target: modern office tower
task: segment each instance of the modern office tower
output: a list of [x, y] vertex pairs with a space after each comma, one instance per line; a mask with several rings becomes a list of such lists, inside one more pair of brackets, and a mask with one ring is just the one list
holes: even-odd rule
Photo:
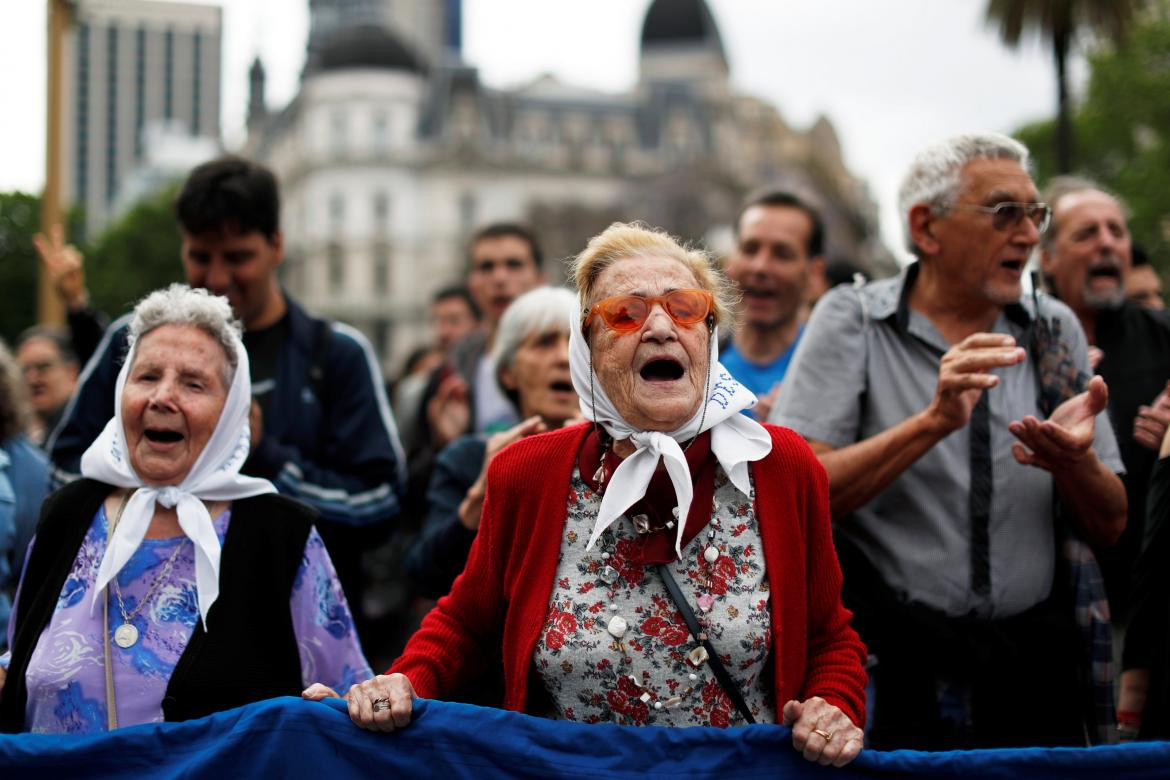
[[92, 236], [109, 222], [127, 178], [150, 159], [148, 144], [150, 138], [183, 136], [219, 147], [220, 131], [221, 37], [222, 13], [218, 6], [144, 0], [77, 0], [64, 46], [62, 134], [63, 186], [64, 202], [84, 207], [86, 232]]

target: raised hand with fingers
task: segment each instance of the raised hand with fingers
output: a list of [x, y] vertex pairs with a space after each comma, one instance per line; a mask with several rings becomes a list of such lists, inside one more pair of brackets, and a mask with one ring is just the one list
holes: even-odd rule
[[802, 752], [805, 759], [824, 765], [843, 766], [856, 758], [863, 746], [864, 733], [838, 708], [819, 697], [814, 696], [802, 702], [790, 699], [782, 709], [783, 724], [791, 727], [794, 748]]
[[478, 478], [468, 490], [459, 508], [460, 522], [470, 530], [478, 530], [486, 488], [487, 471], [491, 461], [497, 453], [509, 445], [530, 435], [547, 431], [548, 427], [539, 416], [533, 416], [504, 431], [492, 435], [487, 441], [482, 469]]
[[433, 446], [438, 450], [469, 430], [471, 413], [468, 383], [458, 373], [451, 373], [439, 383], [436, 394], [427, 404], [426, 415], [431, 429]]
[[968, 337], [945, 353], [940, 363], [938, 384], [928, 412], [938, 429], [947, 433], [965, 426], [969, 422], [972, 412], [982, 392], [998, 385], [999, 377], [989, 372], [995, 368], [1010, 366], [1022, 362], [1026, 356], [1025, 350], [1017, 345], [1010, 335], [993, 333], [977, 333]]
[[66, 307], [71, 310], [79, 310], [88, 305], [89, 297], [85, 283], [83, 257], [76, 247], [66, 242], [64, 229], [61, 224], [51, 226], [48, 237], [43, 233], [36, 234], [32, 239], [41, 262], [50, 278], [58, 295]]

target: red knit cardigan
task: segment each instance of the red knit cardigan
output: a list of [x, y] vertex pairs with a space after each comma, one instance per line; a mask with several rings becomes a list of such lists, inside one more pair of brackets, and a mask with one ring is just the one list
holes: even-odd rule
[[[490, 463], [481, 525], [463, 573], [425, 619], [389, 672], [405, 673], [420, 697], [439, 699], [483, 671], [483, 661], [502, 645], [506, 710], [525, 711], [533, 654], [549, 609], [567, 510], [568, 487], [580, 447], [590, 427], [584, 424], [522, 440], [503, 451]], [[858, 726], [864, 722], [865, 648], [850, 624], [851, 614], [840, 602], [841, 574], [831, 537], [826, 474], [803, 439], [789, 429], [767, 425], [774, 446], [768, 456], [752, 465], [756, 491], [756, 511], [769, 584], [776, 705], [817, 696], [842, 709]]]

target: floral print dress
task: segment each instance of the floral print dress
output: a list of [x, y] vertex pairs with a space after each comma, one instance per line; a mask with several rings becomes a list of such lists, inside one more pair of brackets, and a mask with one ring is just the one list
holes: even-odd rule
[[[113, 640], [114, 631], [123, 622], [115, 594], [109, 589], [110, 646], [118, 723], [123, 726], [164, 720], [161, 704], [171, 674], [192, 635], [199, 617], [192, 545], [185, 536], [164, 539], [145, 539], [117, 576], [126, 612], [130, 614], [165, 570], [166, 561], [175, 553], [173, 567], [132, 622], [140, 638], [129, 648], [120, 648]], [[106, 545], [108, 522], [104, 506], [97, 511], [64, 584], [54, 612], [31, 655], [26, 675], [27, 687], [26, 730], [43, 733], [89, 733], [107, 731], [102, 629], [103, 615], [100, 600], [91, 611], [92, 589]], [[363, 655], [339, 581], [316, 529], [310, 532], [290, 596], [290, 607], [305, 684], [320, 681], [340, 691], [373, 675]], [[230, 522], [230, 508], [212, 522], [222, 545]], [[0, 662], [7, 667], [7, 653]]]
[[[592, 550], [584, 550], [600, 508], [601, 496], [588, 488], [576, 468], [569, 487], [568, 512], [548, 614], [534, 653], [535, 670], [553, 705], [551, 716], [576, 721], [645, 725], [726, 727], [744, 722], [706, 663], [688, 661], [688, 655], [699, 646], [668, 593], [657, 567], [639, 562], [640, 538], [631, 519], [625, 515], [606, 530]], [[751, 499], [743, 495], [717, 468], [711, 522], [683, 548], [683, 557], [667, 565], [758, 722], [777, 721], [769, 656], [771, 645], [770, 595], [760, 539]], [[620, 617], [627, 626], [620, 639], [609, 633], [610, 622]], [[710, 545], [718, 548], [718, 558], [709, 563], [704, 553]]]

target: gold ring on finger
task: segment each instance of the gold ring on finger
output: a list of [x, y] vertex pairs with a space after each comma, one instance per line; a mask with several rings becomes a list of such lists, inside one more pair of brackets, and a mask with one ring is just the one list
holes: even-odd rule
[[820, 736], [828, 743], [832, 741], [834, 733], [818, 728], [814, 728], [811, 732]]

